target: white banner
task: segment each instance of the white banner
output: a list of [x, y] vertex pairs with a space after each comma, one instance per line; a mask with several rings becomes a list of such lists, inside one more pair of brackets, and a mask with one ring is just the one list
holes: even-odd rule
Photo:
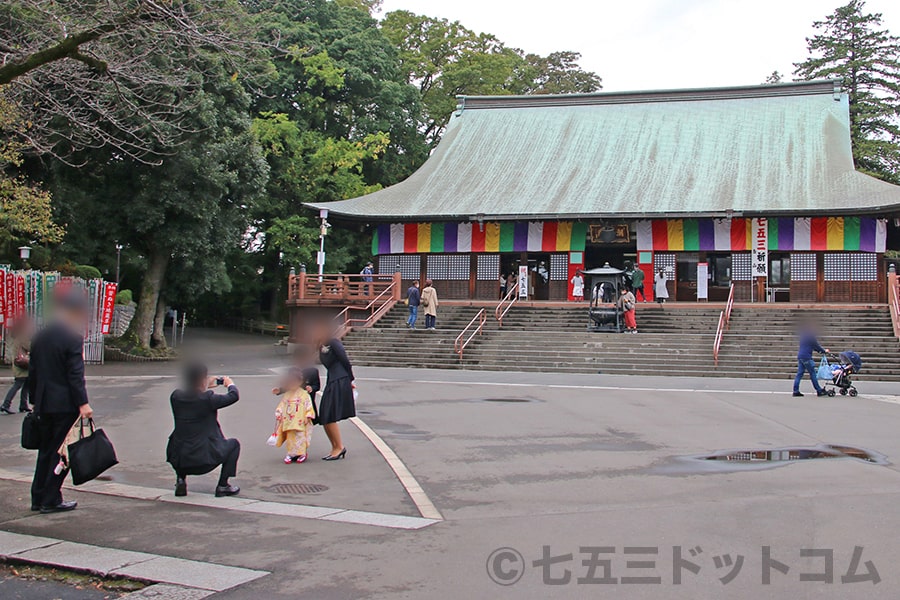
[[768, 259], [767, 218], [753, 218], [752, 223], [751, 239], [752, 245], [751, 251], [752, 261], [752, 277], [768, 277]]
[[521, 265], [519, 268], [518, 280], [519, 298], [527, 299], [529, 288], [529, 273], [527, 265]]
[[709, 271], [707, 262], [699, 262], [697, 266], [697, 300], [708, 300], [708, 289]]

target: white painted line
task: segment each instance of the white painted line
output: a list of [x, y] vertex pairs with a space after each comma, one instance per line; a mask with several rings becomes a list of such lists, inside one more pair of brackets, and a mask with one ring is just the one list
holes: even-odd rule
[[[67, 485], [65, 489], [72, 489], [82, 492], [139, 500], [154, 501], [249, 513], [277, 516], [288, 516], [316, 520], [324, 520], [368, 525], [397, 529], [416, 530], [432, 525], [442, 520], [442, 518], [408, 516], [368, 512], [339, 508], [265, 501], [244, 497], [227, 497], [217, 498], [211, 494], [192, 493], [184, 497], [174, 497], [172, 490], [167, 490], [107, 482], [93, 482], [77, 488]], [[31, 477], [18, 472], [0, 469], [0, 479], [26, 483], [31, 482]], [[417, 506], [431, 504], [420, 488], [416, 491], [410, 494]], [[411, 475], [407, 475], [413, 484], [417, 485]], [[341, 514], [347, 514], [347, 518], [341, 518]], [[0, 544], [4, 541], [0, 535]]]
[[182, 559], [147, 553], [137, 552], [42, 537], [0, 532], [0, 558], [8, 560], [18, 560], [55, 567], [89, 572], [104, 576], [115, 575], [155, 582], [171, 583], [216, 592], [227, 590], [270, 574], [271, 572]]
[[345, 512], [345, 509], [339, 509], [305, 505], [299, 505], [265, 501], [261, 501], [241, 507], [241, 512], [245, 512], [293, 517], [312, 519], [318, 519], [338, 513]]
[[214, 591], [190, 588], [168, 584], [159, 583], [141, 589], [121, 597], [127, 600], [202, 600], [215, 593]]
[[415, 504], [423, 518], [441, 521], [443, 517], [436, 507], [429, 499], [420, 485], [402, 461], [380, 436], [358, 417], [354, 417], [350, 419], [377, 449], [397, 476], [407, 493]]
[[423, 528], [440, 521], [440, 519], [430, 519], [397, 515], [385, 514], [362, 511], [349, 510], [335, 514], [322, 517], [322, 520], [334, 521], [346, 523], [369, 525], [399, 529], [414, 530]]

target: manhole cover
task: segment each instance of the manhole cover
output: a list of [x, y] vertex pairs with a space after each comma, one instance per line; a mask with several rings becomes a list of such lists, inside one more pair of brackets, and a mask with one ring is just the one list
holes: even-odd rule
[[487, 398], [482, 400], [485, 402], [504, 403], [528, 403], [532, 402], [532, 400], [521, 398]]
[[267, 490], [279, 494], [288, 494], [292, 495], [320, 493], [330, 489], [325, 485], [305, 483], [284, 483], [270, 486]]

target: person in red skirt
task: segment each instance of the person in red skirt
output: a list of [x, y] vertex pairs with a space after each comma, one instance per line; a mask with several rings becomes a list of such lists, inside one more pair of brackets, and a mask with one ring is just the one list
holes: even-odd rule
[[621, 296], [618, 303], [618, 307], [623, 313], [626, 330], [627, 332], [635, 334], [637, 333], [637, 328], [635, 312], [636, 304], [636, 299], [633, 293], [626, 288], [621, 289]]

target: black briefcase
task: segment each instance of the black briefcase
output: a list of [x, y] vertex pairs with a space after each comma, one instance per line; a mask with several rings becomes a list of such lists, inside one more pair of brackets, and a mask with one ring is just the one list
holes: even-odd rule
[[35, 450], [39, 450], [41, 443], [41, 437], [40, 416], [33, 412], [25, 415], [22, 424], [21, 445], [24, 449]]
[[93, 420], [89, 418], [90, 435], [84, 436], [84, 419], [81, 419], [79, 440], [67, 446], [69, 467], [71, 471], [74, 485], [80, 485], [96, 478], [110, 468], [118, 463], [114, 447], [102, 429], [95, 430]]

